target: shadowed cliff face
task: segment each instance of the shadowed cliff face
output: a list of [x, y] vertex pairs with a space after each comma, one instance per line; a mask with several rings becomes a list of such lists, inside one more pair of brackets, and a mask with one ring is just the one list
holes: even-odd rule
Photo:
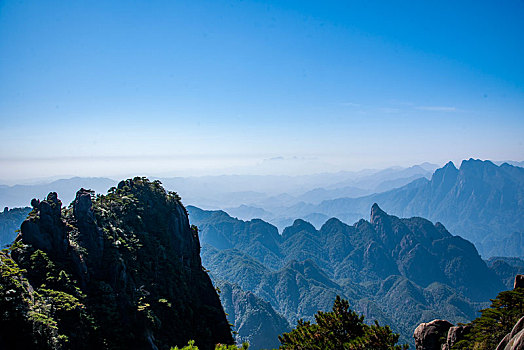
[[[185, 344], [192, 338], [203, 349], [213, 348], [216, 343], [233, 343], [230, 328], [215, 290], [201, 265], [199, 237], [196, 230], [190, 227], [185, 209], [176, 193], [167, 193], [158, 182], [150, 182], [143, 177], [121, 182], [117, 188], [112, 188], [107, 195], [95, 197], [91, 191], [81, 189], [70, 207], [64, 208], [55, 193], [50, 193], [44, 201], [32, 200], [33, 210], [23, 224], [11, 253], [14, 261], [28, 272], [22, 277], [27, 279], [25, 293], [32, 294], [32, 290], [38, 293], [37, 299], [50, 304], [52, 308], [38, 310], [46, 320], [41, 326], [46, 332], [39, 338], [28, 335], [26, 342], [45, 348], [55, 348], [57, 344], [66, 348], [104, 348], [127, 349], [141, 348], [162, 349]], [[38, 306], [28, 302], [27, 311], [30, 315], [36, 314]], [[0, 339], [15, 339], [17, 334], [0, 333]], [[27, 318], [38, 325], [43, 322]]]

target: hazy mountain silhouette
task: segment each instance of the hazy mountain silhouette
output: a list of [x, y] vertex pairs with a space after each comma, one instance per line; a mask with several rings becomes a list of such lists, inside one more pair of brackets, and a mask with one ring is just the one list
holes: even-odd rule
[[502, 255], [509, 256], [514, 255], [523, 256], [524, 251], [520, 250], [522, 246], [521, 234], [513, 232], [520, 232], [524, 226], [524, 169], [505, 163], [499, 166], [491, 162], [470, 159], [463, 161], [458, 170], [451, 161], [442, 168], [436, 170], [430, 180], [423, 178], [418, 179], [405, 186], [385, 192], [358, 198], [342, 198], [325, 201], [317, 205], [296, 206], [281, 210], [282, 216], [303, 217], [313, 213], [342, 218], [348, 215], [364, 217], [368, 209], [373, 203], [377, 203], [387, 211], [393, 214], [404, 217], [419, 216], [443, 223], [452, 232], [472, 241], [484, 256]]

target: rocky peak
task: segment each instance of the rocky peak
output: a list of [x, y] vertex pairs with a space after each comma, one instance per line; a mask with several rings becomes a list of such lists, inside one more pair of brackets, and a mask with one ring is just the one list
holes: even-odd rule
[[388, 217], [388, 214], [381, 209], [378, 205], [377, 203], [374, 203], [371, 208], [370, 223], [374, 225], [376, 225], [383, 219]]
[[464, 171], [465, 170], [474, 169], [478, 169], [484, 167], [497, 167], [495, 164], [488, 160], [483, 161], [479, 159], [475, 159], [471, 158], [470, 159], [461, 161], [460, 170]]
[[79, 222], [93, 222], [94, 220], [92, 208], [92, 202], [91, 198], [93, 191], [82, 188], [76, 193], [75, 199], [73, 203], [73, 212], [75, 219]]
[[459, 171], [451, 161], [441, 168], [436, 170], [433, 175], [431, 181], [431, 185], [434, 189], [438, 189], [438, 192], [442, 192], [447, 193], [455, 183], [456, 180], [459, 173]]
[[338, 219], [336, 218], [331, 218], [324, 223], [320, 229], [320, 233], [325, 236], [329, 236], [337, 232], [347, 232], [350, 228], [350, 226], [349, 226]]
[[32, 244], [36, 249], [40, 249], [46, 251], [55, 256], [59, 256], [65, 253], [69, 244], [68, 237], [64, 224], [61, 219], [61, 209], [62, 203], [58, 198], [56, 192], [50, 192], [46, 199], [41, 201], [34, 199], [31, 202], [33, 209], [28, 218], [21, 224], [21, 232], [16, 240], [21, 240], [25, 243]]
[[288, 227], [284, 230], [282, 235], [284, 239], [286, 239], [291, 236], [297, 233], [305, 231], [306, 232], [315, 234], [317, 231], [314, 226], [310, 223], [301, 219], [296, 219], [293, 224], [292, 226]]
[[76, 222], [76, 226], [78, 230], [78, 235], [77, 239], [79, 244], [88, 253], [87, 257], [81, 257], [86, 260], [88, 265], [93, 268], [98, 268], [102, 259], [104, 244], [102, 231], [97, 227], [92, 207], [92, 199], [93, 191], [82, 188], [76, 193], [75, 199], [73, 202], [73, 215]]
[[[209, 277], [201, 265], [199, 253], [200, 246], [197, 231], [190, 227], [186, 211], [176, 193], [165, 191], [158, 180], [152, 182], [145, 178], [135, 178], [120, 182], [118, 189], [112, 187], [106, 195], [92, 199], [92, 191], [80, 188], [70, 208], [62, 209], [56, 193], [50, 193], [45, 200], [32, 200], [33, 210], [22, 225], [18, 240], [25, 244], [13, 246], [12, 259], [28, 274], [26, 284], [39, 295], [52, 295], [45, 303], [55, 303], [45, 310], [39, 308], [38, 313], [45, 313], [45, 320], [69, 342], [70, 346], [52, 348], [78, 349], [107, 348], [165, 349], [175, 345], [182, 346], [193, 338], [200, 349], [213, 349], [216, 343], [229, 344], [233, 342], [228, 324], [217, 294]], [[64, 300], [73, 305], [71, 300], [80, 301], [72, 316], [64, 311]], [[7, 335], [0, 330], [0, 338], [4, 341]], [[78, 320], [93, 320], [86, 323]], [[29, 339], [32, 334], [23, 334]], [[17, 333], [24, 333], [21, 327]]]

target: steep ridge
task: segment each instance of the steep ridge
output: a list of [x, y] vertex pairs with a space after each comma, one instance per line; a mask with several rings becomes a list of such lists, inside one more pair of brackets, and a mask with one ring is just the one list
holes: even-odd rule
[[[372, 203], [377, 203], [388, 212], [404, 217], [418, 216], [443, 223], [453, 232], [473, 242], [484, 256], [504, 256], [515, 255], [514, 249], [506, 253], [505, 248], [512, 242], [518, 242], [519, 248], [523, 248], [519, 237], [508, 237], [515, 232], [521, 232], [524, 224], [524, 169], [504, 163], [498, 166], [489, 161], [469, 159], [462, 162], [458, 170], [451, 161], [442, 168], [437, 169], [430, 180], [420, 179], [400, 188], [386, 192], [359, 198], [342, 198], [323, 202], [300, 213], [296, 213], [299, 218], [312, 212], [338, 217], [345, 213], [358, 213], [364, 216]], [[516, 256], [524, 255], [524, 251], [520, 250]]]
[[8, 252], [2, 252], [0, 302], [3, 311], [0, 328], [0, 342], [8, 348], [42, 348], [88, 349], [97, 348], [126, 349], [166, 349], [174, 345], [183, 346], [192, 338], [201, 349], [213, 349], [215, 343], [233, 343], [228, 323], [216, 292], [201, 264], [199, 239], [196, 230], [190, 227], [185, 209], [175, 192], [166, 193], [158, 181], [151, 182], [143, 177], [121, 182], [106, 195], [95, 197], [92, 191], [81, 189], [71, 205], [65, 209], [55, 193], [50, 193], [45, 200], [32, 200], [33, 210], [21, 226], [21, 232]]
[[237, 343], [249, 342], [250, 349], [271, 348], [278, 348], [279, 345], [278, 336], [283, 333], [291, 330], [290, 326], [286, 319], [274, 311], [270, 304], [253, 293], [242, 290], [239, 286], [222, 281], [215, 281], [216, 286], [219, 288], [221, 301], [229, 321], [233, 324], [236, 335], [235, 339]]
[[[387, 214], [375, 203], [371, 209], [370, 221], [362, 220], [350, 226], [334, 218], [329, 220], [318, 230], [303, 220], [297, 220], [279, 236], [267, 232], [276, 232], [260, 220], [243, 221], [232, 218], [221, 212], [206, 211], [188, 206], [191, 223], [199, 226], [203, 245], [203, 262], [217, 277], [236, 284], [264, 299], [293, 326], [299, 318], [311, 319], [316, 310], [328, 310], [335, 296], [339, 295], [351, 301], [353, 307], [364, 314], [368, 320], [378, 319], [381, 323], [389, 324], [408, 342], [415, 326], [430, 316], [446, 317], [454, 322], [465, 322], [475, 317], [477, 311], [492, 297], [505, 288], [500, 278], [487, 266], [471, 243], [460, 237], [451, 235], [441, 223], [434, 224], [423, 218], [402, 219]], [[209, 237], [228, 237], [228, 248], [217, 247]], [[268, 249], [274, 254], [270, 262], [263, 256]], [[254, 243], [250, 245], [250, 236]]]

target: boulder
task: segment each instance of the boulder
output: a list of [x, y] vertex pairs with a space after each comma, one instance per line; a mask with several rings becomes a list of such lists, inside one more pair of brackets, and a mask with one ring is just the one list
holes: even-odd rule
[[455, 326], [450, 328], [447, 336], [446, 343], [442, 346], [442, 350], [451, 350], [454, 345], [461, 340], [463, 340], [468, 333], [469, 333], [471, 329], [471, 325], [463, 325], [461, 326]]
[[422, 323], [415, 329], [413, 337], [414, 337], [416, 350], [440, 350], [445, 343], [447, 338], [448, 330], [454, 325], [449, 322], [445, 320], [441, 320], [437, 319], [432, 321], [428, 323]]
[[496, 350], [520, 350], [524, 349], [524, 317], [521, 317], [515, 325], [510, 333], [507, 334], [502, 340], [497, 347]]

